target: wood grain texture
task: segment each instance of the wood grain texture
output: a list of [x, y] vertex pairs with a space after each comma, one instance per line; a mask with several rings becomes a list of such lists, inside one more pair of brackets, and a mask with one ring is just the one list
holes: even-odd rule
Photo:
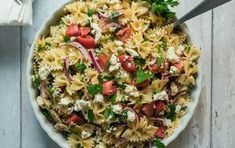
[[212, 105], [212, 147], [217, 148], [234, 148], [235, 142], [235, 105], [234, 107], [235, 101], [235, 65], [234, 67], [235, 59], [235, 11], [234, 9], [235, 5], [235, 1], [231, 1], [230, 3], [214, 10], [213, 37], [213, 70]]
[[22, 86], [22, 148], [55, 148], [59, 147], [58, 145], [51, 140], [43, 130], [36, 119], [33, 112], [28, 96], [28, 94], [26, 86], [26, 80], [25, 76], [27, 59], [30, 48], [33, 41], [37, 32], [42, 24], [49, 15], [54, 12], [54, 10], [58, 8], [63, 3], [69, 0], [58, 0], [54, 1], [42, 0], [38, 0], [34, 2], [33, 7], [34, 12], [33, 16], [33, 20], [34, 24], [32, 27], [23, 27], [22, 32], [22, 38], [23, 42], [22, 47], [23, 51], [22, 58], [22, 82], [21, 88]]
[[0, 40], [0, 113], [1, 117], [0, 122], [0, 139], [1, 147], [6, 148], [20, 148], [20, 27], [1, 27], [0, 30], [1, 39]]
[[[210, 106], [211, 94], [211, 57], [211, 23], [212, 13], [208, 12], [187, 22], [186, 22], [192, 34], [192, 36], [195, 46], [200, 47], [202, 51], [201, 58], [203, 77], [202, 89], [200, 98], [199, 103], [191, 120], [189, 124], [185, 130], [181, 134], [173, 143], [169, 145], [169, 148], [209, 148], [210, 146], [210, 110], [211, 104]], [[179, 7], [177, 11], [178, 16], [182, 16], [202, 1], [203, 0], [185, 1], [181, 1], [181, 5]]]

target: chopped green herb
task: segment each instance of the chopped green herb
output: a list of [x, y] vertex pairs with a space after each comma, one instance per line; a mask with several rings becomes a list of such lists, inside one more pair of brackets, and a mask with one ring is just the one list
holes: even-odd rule
[[87, 17], [92, 17], [93, 13], [94, 12], [90, 9], [88, 9], [87, 15], [89, 16]]
[[87, 86], [88, 94], [92, 96], [93, 96], [101, 92], [102, 90], [102, 86], [98, 84], [94, 84], [96, 85], [91, 85]]
[[168, 113], [167, 111], [165, 114], [165, 117], [168, 119], [172, 119], [170, 120], [174, 121], [176, 117], [176, 112], [175, 114], [176, 108], [177, 107], [173, 104], [174, 105], [170, 105], [169, 108], [170, 109]]
[[41, 80], [39, 74], [38, 73], [34, 75], [33, 78], [33, 83], [35, 87], [39, 88], [40, 86]]
[[145, 60], [141, 58], [135, 58], [134, 60], [137, 65], [144, 65], [145, 64]]
[[127, 117], [127, 110], [125, 110], [121, 113], [121, 117], [120, 115], [121, 120], [126, 121]]
[[106, 118], [108, 118], [112, 120], [115, 120], [115, 114], [112, 109], [113, 108], [108, 107], [110, 108], [107, 108], [104, 112], [105, 119]]
[[141, 69], [138, 69], [136, 73], [137, 78], [136, 83], [139, 84], [145, 81], [146, 80], [147, 80], [153, 77], [153, 74], [149, 73], [150, 72], [145, 72]]
[[70, 37], [66, 36], [64, 36], [64, 42], [66, 43], [70, 42]]
[[111, 76], [106, 75], [101, 78], [105, 81], [113, 80], [114, 78], [115, 77]]
[[89, 109], [88, 112], [88, 120], [89, 122], [93, 122], [94, 120], [94, 114], [92, 109]]
[[46, 118], [50, 121], [53, 121], [53, 119], [50, 113], [47, 109], [41, 109], [41, 111]]
[[189, 52], [191, 48], [188, 44], [187, 47], [186, 45], [184, 50], [186, 51], [186, 53], [190, 53]]
[[79, 98], [82, 98], [84, 96], [84, 92], [81, 90], [80, 89], [77, 93]]
[[77, 63], [76, 65], [75, 63], [75, 66], [78, 72], [79, 72], [83, 73], [86, 68], [85, 64], [81, 63]]
[[115, 94], [111, 96], [110, 99], [113, 105], [116, 101], [116, 99], [117, 95]]
[[178, 5], [179, 3], [178, 4], [177, 0], [145, 0], [147, 1], [151, 4], [152, 12], [158, 15], [162, 15], [160, 16], [164, 17], [168, 19], [171, 18], [175, 18], [175, 12], [172, 12], [170, 9], [170, 7], [174, 7]]
[[125, 86], [127, 85], [116, 82], [116, 86], [122, 89], [125, 89], [127, 87]]
[[154, 146], [157, 148], [165, 148], [164, 142], [163, 144], [160, 140], [157, 139], [154, 139], [153, 142]]
[[52, 87], [48, 87], [48, 91], [50, 95], [52, 95], [54, 91], [54, 88]]
[[156, 62], [159, 67], [163, 62], [163, 58], [161, 53], [160, 53], [156, 60], [158, 60]]

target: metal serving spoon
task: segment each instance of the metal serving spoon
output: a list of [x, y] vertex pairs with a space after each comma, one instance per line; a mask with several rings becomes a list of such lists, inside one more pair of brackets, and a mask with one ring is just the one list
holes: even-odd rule
[[179, 19], [175, 21], [174, 26], [175, 27], [184, 22], [188, 20], [201, 14], [210, 10], [230, 1], [232, 0], [205, 0], [203, 1], [193, 9], [189, 12]]

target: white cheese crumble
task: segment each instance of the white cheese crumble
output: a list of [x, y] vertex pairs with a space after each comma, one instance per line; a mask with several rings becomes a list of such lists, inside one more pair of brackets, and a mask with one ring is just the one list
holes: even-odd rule
[[107, 133], [111, 133], [117, 130], [117, 128], [113, 126], [110, 127], [110, 128], [106, 130]]
[[121, 63], [119, 63], [119, 61], [117, 57], [113, 54], [112, 55], [110, 59], [110, 64], [111, 64], [109, 68], [110, 73], [111, 72], [115, 70], [117, 70], [121, 67]]
[[127, 120], [132, 122], [133, 121], [135, 120], [135, 113], [131, 112], [132, 111], [127, 111]]
[[117, 105], [113, 105], [112, 108], [113, 112], [117, 114], [120, 114], [122, 111], [122, 106], [118, 104]]
[[101, 32], [102, 32], [101, 28], [97, 25], [99, 24], [93, 23], [91, 23], [91, 29], [92, 27], [95, 31], [95, 41], [97, 41], [101, 38], [102, 34]]
[[39, 96], [38, 96], [36, 100], [37, 100], [37, 102], [40, 107], [44, 106], [44, 104], [43, 97]]
[[92, 134], [83, 130], [81, 134], [83, 140], [84, 139], [85, 139], [91, 136]]
[[172, 62], [178, 62], [179, 61], [179, 57], [177, 56], [175, 52], [175, 48], [173, 47], [169, 47], [167, 51], [166, 56], [167, 60], [171, 61]]
[[68, 105], [73, 103], [74, 101], [67, 97], [63, 98], [61, 98], [59, 103], [57, 104], [64, 105]]
[[135, 97], [137, 97], [141, 94], [136, 90], [138, 89], [134, 86], [128, 85], [126, 85], [126, 87], [124, 91], [125, 92], [129, 95]]
[[185, 47], [183, 45], [179, 45], [178, 50], [177, 48], [176, 53], [178, 56], [182, 55], [183, 50], [184, 52]]
[[169, 73], [174, 76], [177, 76], [179, 73], [178, 68], [177, 68], [174, 66], [170, 66], [170, 70]]
[[163, 121], [163, 124], [168, 127], [170, 127], [172, 125], [172, 121], [170, 119], [166, 119], [166, 117]]
[[58, 97], [60, 95], [61, 89], [57, 87], [54, 87], [53, 90], [53, 95], [52, 93], [53, 97]]
[[121, 69], [118, 73], [118, 77], [125, 78], [129, 77], [128, 76], [128, 73], [126, 71], [122, 70]]
[[162, 91], [162, 92], [154, 94], [153, 97], [153, 99], [154, 101], [159, 100], [167, 100], [168, 101], [169, 100], [168, 93], [167, 95], [166, 91]]
[[50, 70], [49, 66], [45, 65], [43, 66], [42, 66], [39, 68], [39, 72], [38, 72], [41, 80], [46, 80], [47, 76], [50, 74]]
[[82, 110], [81, 111], [87, 110], [90, 106], [90, 102], [89, 101], [81, 100], [77, 100], [74, 105], [74, 110], [78, 111]]
[[123, 42], [116, 40], [115, 39], [114, 44], [117, 46], [122, 46], [123, 44]]
[[104, 98], [103, 95], [100, 94], [96, 94], [94, 99], [94, 103], [95, 102], [103, 103], [104, 102]]
[[175, 112], [179, 112], [181, 110], [181, 106], [180, 105], [176, 105], [176, 109]]
[[137, 54], [139, 53], [134, 50], [129, 48], [126, 48], [126, 50], [131, 56], [135, 57], [139, 57], [141, 55]]

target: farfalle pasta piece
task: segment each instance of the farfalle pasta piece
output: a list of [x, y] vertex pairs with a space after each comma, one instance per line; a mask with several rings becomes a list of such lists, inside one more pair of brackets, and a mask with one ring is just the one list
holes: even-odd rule
[[89, 68], [88, 67], [85, 71], [85, 74], [88, 80], [91, 84], [98, 84], [99, 82], [98, 78], [99, 74], [96, 70]]
[[[73, 94], [74, 92], [80, 90], [86, 86], [86, 83], [82, 82], [83, 77], [79, 74], [76, 74], [76, 75], [72, 77], [71, 85], [69, 85], [69, 91], [70, 89]], [[70, 91], [69, 94], [71, 95]]]
[[153, 43], [149, 41], [146, 41], [142, 43], [141, 44], [138, 49], [138, 53], [140, 54], [143, 59], [145, 59], [151, 52], [151, 50]]
[[187, 46], [183, 52], [187, 59], [189, 60], [193, 60], [197, 59], [200, 55], [200, 49], [197, 48], [193, 46], [189, 46], [188, 48]]
[[125, 131], [122, 136], [126, 139], [131, 142], [134, 142], [145, 141], [154, 137], [155, 136], [155, 132], [157, 128], [158, 127], [152, 126], [154, 125], [149, 124], [148, 120], [145, 118], [141, 118], [138, 124], [134, 124], [136, 125], [132, 127], [130, 127], [127, 129]]
[[162, 80], [156, 79], [158, 80], [154, 80], [151, 85], [151, 87], [154, 91], [161, 90], [162, 90], [165, 85], [167, 84], [168, 80], [160, 79]]
[[137, 20], [130, 23], [130, 24], [133, 30], [137, 32], [144, 32], [148, 29], [150, 22], [147, 20], [139, 19]]
[[73, 148], [81, 147], [88, 148], [92, 148], [94, 145], [94, 138], [83, 139], [78, 136], [75, 134], [70, 134], [68, 138], [68, 142], [70, 147]]
[[108, 105], [108, 104], [101, 103], [97, 102], [93, 103], [92, 102], [92, 107], [95, 118], [95, 122], [98, 124], [101, 124], [106, 121], [104, 120], [106, 119], [104, 115], [103, 114], [103, 113]]

